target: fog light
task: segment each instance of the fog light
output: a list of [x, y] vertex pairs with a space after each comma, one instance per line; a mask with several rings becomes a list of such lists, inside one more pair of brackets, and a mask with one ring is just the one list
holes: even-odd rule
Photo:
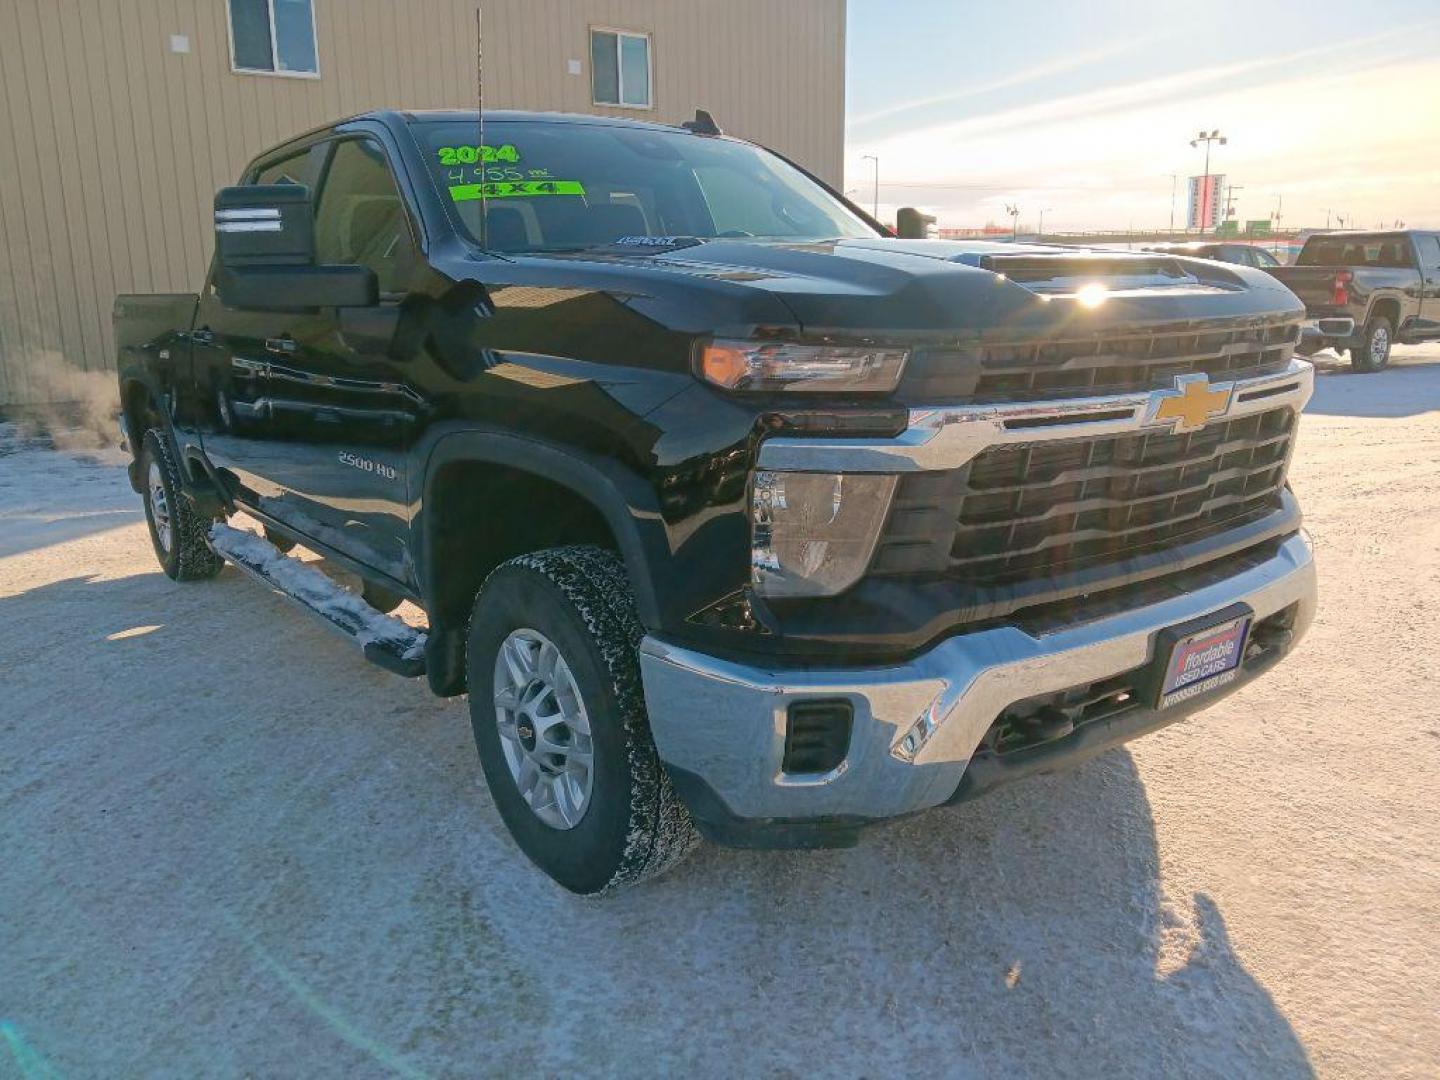
[[868, 474], [793, 473], [760, 470], [755, 475], [752, 490], [752, 582], [759, 593], [774, 598], [835, 595], [852, 585], [866, 570], [890, 506], [897, 479], [894, 475]]

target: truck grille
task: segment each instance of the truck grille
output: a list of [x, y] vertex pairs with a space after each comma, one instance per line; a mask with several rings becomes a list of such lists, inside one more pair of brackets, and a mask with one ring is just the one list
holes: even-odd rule
[[1151, 433], [998, 446], [985, 450], [962, 469], [903, 476], [872, 568], [881, 573], [920, 569], [918, 564], [945, 565], [947, 578], [989, 587], [1062, 573], [1132, 557], [1212, 535], [1258, 519], [1279, 508], [1296, 416], [1292, 409], [1281, 408], [1216, 424], [1189, 434]]
[[1176, 375], [1203, 373], [1214, 383], [1282, 372], [1289, 363], [1299, 335], [1299, 323], [1287, 322], [1263, 326], [1205, 332], [1128, 334], [1078, 340], [985, 345], [975, 350], [924, 349], [913, 358], [905, 389], [911, 400], [931, 401], [950, 396], [964, 396], [978, 403], [1057, 399], [1125, 393], [1172, 386]]

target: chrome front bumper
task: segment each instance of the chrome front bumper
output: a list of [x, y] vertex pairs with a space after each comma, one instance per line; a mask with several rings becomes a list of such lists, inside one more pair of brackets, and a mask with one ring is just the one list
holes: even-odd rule
[[[1310, 544], [1299, 534], [1285, 541], [1271, 559], [1192, 593], [1036, 637], [1010, 626], [952, 636], [906, 664], [843, 670], [774, 669], [726, 661], [647, 637], [641, 645], [641, 667], [652, 732], [661, 758], [670, 769], [700, 779], [734, 819], [793, 821], [826, 817], [880, 819], [935, 806], [952, 798], [982, 737], [1005, 708], [1020, 700], [1101, 680], [1141, 667], [1151, 660], [1156, 632], [1243, 602], [1258, 620], [1297, 604], [1294, 634], [1297, 640], [1312, 619], [1317, 591]], [[855, 711], [849, 753], [838, 768], [823, 774], [794, 775], [782, 772], [787, 709], [790, 702], [818, 697], [849, 699]], [[1199, 700], [1206, 704], [1224, 693], [1217, 691]]]

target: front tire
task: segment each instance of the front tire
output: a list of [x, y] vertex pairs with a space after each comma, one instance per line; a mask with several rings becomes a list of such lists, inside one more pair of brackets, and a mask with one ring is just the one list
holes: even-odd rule
[[1365, 327], [1362, 343], [1358, 346], [1350, 348], [1350, 360], [1355, 371], [1363, 373], [1377, 372], [1385, 368], [1389, 362], [1393, 340], [1393, 327], [1387, 317], [1377, 316], [1369, 320]]
[[596, 547], [552, 548], [512, 559], [491, 573], [477, 596], [472, 613], [467, 650], [470, 713], [481, 764], [498, 811], [522, 851], [557, 882], [575, 893], [590, 894], [637, 882], [678, 862], [699, 839], [659, 760], [651, 735], [640, 680], [638, 648], [643, 632], [623, 564], [615, 554]]
[[172, 579], [180, 582], [202, 580], [214, 577], [223, 565], [223, 560], [210, 549], [206, 539], [209, 522], [196, 515], [189, 502], [183, 495], [179, 470], [166, 435], [159, 428], [150, 428], [143, 437], [141, 459], [145, 512], [153, 549], [164, 573]]

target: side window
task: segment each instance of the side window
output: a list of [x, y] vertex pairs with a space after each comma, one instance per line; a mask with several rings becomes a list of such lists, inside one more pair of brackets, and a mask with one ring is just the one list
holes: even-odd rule
[[1251, 252], [1257, 266], [1261, 268], [1266, 268], [1275, 267], [1280, 265], [1277, 259], [1266, 250], [1259, 248], [1252, 248]]
[[253, 183], [263, 185], [286, 184], [308, 184], [312, 183], [311, 153], [307, 150], [262, 167], [255, 175]]
[[1433, 234], [1421, 234], [1417, 238], [1422, 265], [1430, 270], [1440, 269], [1440, 238]]
[[321, 264], [366, 265], [376, 272], [381, 293], [404, 292], [412, 282], [418, 257], [402, 198], [380, 146], [372, 139], [346, 139], [337, 143], [319, 196], [315, 217], [316, 260]]
[[229, 0], [228, 9], [233, 69], [238, 72], [314, 77], [319, 76], [312, 0]]
[[606, 30], [591, 30], [592, 101], [596, 103], [649, 109], [652, 105], [651, 80], [650, 39], [648, 34]]

